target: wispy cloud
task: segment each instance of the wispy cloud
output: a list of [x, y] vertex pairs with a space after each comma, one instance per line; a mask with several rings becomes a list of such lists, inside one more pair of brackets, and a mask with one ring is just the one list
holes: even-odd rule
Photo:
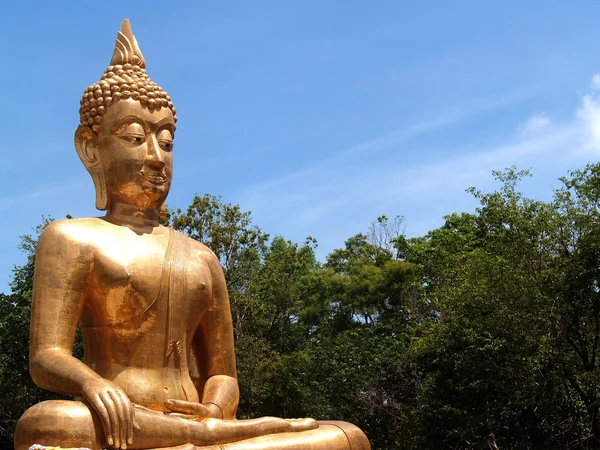
[[[461, 195], [466, 187], [489, 180], [491, 170], [505, 167], [515, 164], [528, 167], [541, 157], [555, 159], [569, 146], [579, 132], [575, 126], [563, 126], [546, 133], [512, 141], [501, 145], [485, 148], [475, 153], [458, 149], [453, 152], [453, 157], [432, 162], [404, 164], [402, 160], [365, 162], [359, 167], [344, 165], [336, 172], [323, 177], [316, 175], [305, 180], [310, 189], [294, 183], [293, 189], [279, 189], [263, 193], [278, 205], [297, 207], [296, 219], [313, 223], [333, 216], [345, 208], [359, 209], [363, 211], [374, 209], [374, 214], [411, 204], [422, 204], [426, 209], [429, 202], [448, 202], [453, 196]], [[319, 185], [323, 188], [316, 194]]]
[[[433, 160], [417, 159], [409, 165], [401, 155], [424, 153], [415, 137], [439, 131], [445, 126], [458, 125], [470, 117], [503, 106], [500, 101], [465, 109], [454, 115], [441, 115], [430, 120], [363, 143], [317, 162], [311, 166], [269, 181], [247, 190], [243, 203], [252, 209], [259, 223], [275, 229], [293, 230], [291, 238], [298, 239], [309, 233], [317, 237], [327, 252], [341, 244], [340, 239], [362, 230], [381, 213], [406, 215], [408, 234], [417, 235], [439, 225], [442, 216], [454, 211], [467, 210], [474, 207], [474, 201], [464, 192], [465, 188], [474, 185], [487, 189], [492, 183], [491, 171], [514, 165], [524, 168], [535, 166], [535, 172], [545, 171], [553, 181], [567, 169], [583, 161], [577, 150], [585, 135], [589, 135], [589, 144], [600, 150], [600, 99], [593, 91], [582, 97], [581, 108], [566, 122], [556, 123], [545, 113], [533, 115], [519, 127], [520, 133], [515, 135], [508, 132], [503, 142], [474, 149], [471, 141], [464, 145], [437, 149], [443, 157]], [[545, 161], [541, 169], [539, 161]], [[427, 148], [428, 153], [436, 149]]]
[[17, 204], [21, 204], [30, 201], [35, 200], [39, 201], [40, 199], [49, 197], [66, 192], [81, 189], [83, 182], [81, 178], [68, 181], [64, 183], [52, 186], [45, 186], [38, 190], [20, 195], [6, 196], [0, 197], [0, 211], [4, 211]]
[[537, 114], [531, 117], [523, 123], [518, 127], [519, 131], [523, 134], [533, 133], [549, 125], [550, 123], [550, 119], [545, 112], [540, 114]]
[[250, 188], [251, 195], [256, 195], [280, 185], [284, 185], [291, 182], [304, 179], [310, 174], [330, 168], [336, 167], [350, 160], [355, 161], [360, 159], [361, 155], [372, 155], [392, 149], [409, 140], [445, 127], [457, 124], [479, 114], [515, 104], [533, 96], [538, 92], [538, 88], [526, 88], [503, 94], [465, 100], [461, 104], [450, 108], [446, 111], [431, 118], [414, 124], [407, 125], [385, 135], [373, 138], [349, 148], [338, 151], [325, 151], [324, 154], [331, 155], [315, 162], [309, 166], [270, 180]]

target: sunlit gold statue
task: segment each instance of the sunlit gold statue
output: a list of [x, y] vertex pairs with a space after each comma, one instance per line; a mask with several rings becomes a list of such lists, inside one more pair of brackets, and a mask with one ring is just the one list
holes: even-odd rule
[[[30, 374], [39, 387], [75, 397], [72, 401], [47, 401], [31, 407], [20, 419], [15, 436], [15, 449], [23, 450], [35, 443], [48, 446], [100, 448], [165, 449], [370, 449], [368, 441], [359, 428], [347, 423], [269, 417], [236, 421], [238, 395], [231, 315], [227, 291], [219, 261], [207, 247], [171, 229], [159, 225], [159, 213], [171, 186], [176, 111], [168, 95], [147, 77], [144, 60], [126, 19], [116, 41], [113, 59], [99, 82], [87, 88], [81, 101], [81, 122], [75, 134], [76, 151], [94, 180], [97, 208], [108, 212], [104, 217], [55, 221], [46, 228], [38, 244], [31, 319]], [[77, 326], [83, 332], [85, 364], [71, 356]]]

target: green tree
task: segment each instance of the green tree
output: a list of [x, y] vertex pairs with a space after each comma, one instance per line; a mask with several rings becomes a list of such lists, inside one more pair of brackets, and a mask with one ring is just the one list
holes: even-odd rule
[[593, 447], [600, 446], [600, 387], [598, 377], [600, 373], [600, 212], [600, 164], [589, 164], [583, 169], [570, 172], [570, 177], [562, 177], [563, 187], [556, 192], [554, 204], [558, 215], [555, 235], [555, 263], [557, 275], [553, 283], [547, 283], [553, 294], [553, 300], [549, 317], [556, 346], [562, 357], [559, 363], [560, 372], [563, 377], [566, 395], [571, 404], [575, 417], [579, 416], [578, 431], [582, 441]]
[[502, 448], [567, 448], [578, 434], [562, 371], [557, 369], [568, 356], [557, 347], [550, 320], [557, 299], [553, 287], [561, 284], [557, 263], [560, 257], [556, 245], [561, 219], [555, 205], [525, 198], [516, 189], [518, 181], [529, 174], [512, 168], [495, 174], [502, 188], [489, 194], [469, 189], [481, 202], [476, 214], [450, 215], [443, 227], [411, 242], [409, 256], [423, 268], [424, 294], [434, 313], [430, 321], [419, 329], [411, 343], [410, 354], [417, 369], [413, 375], [419, 379], [416, 404], [406, 425], [412, 437], [411, 443], [417, 447], [482, 448], [498, 445]]
[[402, 422], [408, 411], [412, 380], [405, 377], [404, 356], [410, 340], [409, 328], [412, 306], [407, 303], [407, 299], [413, 297], [415, 265], [404, 260], [398, 248], [405, 243], [401, 218], [396, 218], [392, 224], [382, 215], [370, 228], [368, 234], [359, 234], [346, 240], [344, 248], [333, 250], [323, 267], [316, 269], [302, 279], [303, 303], [298, 322], [305, 328], [305, 347], [289, 356], [287, 387], [291, 387], [287, 397], [296, 399], [294, 413], [322, 418], [341, 419], [355, 423], [367, 432], [375, 448], [400, 448]]

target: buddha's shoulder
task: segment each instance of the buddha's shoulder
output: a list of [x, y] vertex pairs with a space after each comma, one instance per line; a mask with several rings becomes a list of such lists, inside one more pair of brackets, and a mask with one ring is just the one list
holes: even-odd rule
[[185, 242], [190, 247], [191, 251], [201, 259], [205, 260], [214, 261], [218, 262], [218, 259], [212, 250], [206, 245], [176, 230], [172, 230], [177, 234], [178, 238]]
[[99, 234], [105, 234], [110, 224], [100, 218], [71, 218], [73, 219], [56, 220], [47, 225], [44, 230], [41, 237], [41, 242], [52, 240], [58, 240], [77, 243], [93, 243]]

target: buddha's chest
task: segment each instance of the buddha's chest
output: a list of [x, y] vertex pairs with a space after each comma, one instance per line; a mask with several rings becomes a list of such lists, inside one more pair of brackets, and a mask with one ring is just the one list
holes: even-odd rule
[[186, 334], [196, 327], [210, 303], [211, 281], [210, 273], [200, 256], [192, 250], [188, 241], [182, 237], [174, 237], [173, 234], [159, 237], [150, 236], [126, 240], [108, 240], [98, 247], [95, 257], [93, 270], [86, 287], [86, 299], [81, 321], [83, 326], [118, 328], [135, 332], [156, 332], [166, 327], [177, 328], [179, 333]]

